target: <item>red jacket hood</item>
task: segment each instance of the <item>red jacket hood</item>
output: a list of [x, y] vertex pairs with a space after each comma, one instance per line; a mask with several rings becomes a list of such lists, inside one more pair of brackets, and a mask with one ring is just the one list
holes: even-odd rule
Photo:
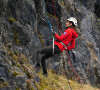
[[72, 36], [73, 38], [77, 38], [78, 36], [78, 35], [72, 28]]
[[78, 36], [78, 35], [75, 31], [73, 27], [68, 27], [67, 30], [70, 29], [71, 29], [72, 34], [72, 38], [77, 38]]

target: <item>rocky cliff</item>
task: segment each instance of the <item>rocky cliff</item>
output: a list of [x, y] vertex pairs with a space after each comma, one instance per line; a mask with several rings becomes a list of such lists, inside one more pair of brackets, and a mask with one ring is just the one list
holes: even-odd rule
[[[40, 79], [39, 78], [34, 71], [34, 67], [37, 62], [36, 57], [36, 51], [41, 48], [52, 44], [52, 34], [49, 29], [43, 5], [41, 0], [0, 0], [0, 90], [19, 90], [19, 88], [23, 90], [32, 90], [28, 88], [33, 86], [36, 90], [37, 89], [35, 83], [40, 83]], [[54, 5], [56, 12], [58, 20], [59, 20], [62, 31], [66, 30], [65, 29], [65, 23], [67, 18], [71, 16], [74, 16], [78, 21], [78, 27], [80, 32], [79, 36], [76, 40], [76, 46], [74, 50], [70, 50], [69, 53], [72, 64], [76, 72], [79, 76], [84, 82], [85, 83], [89, 83], [95, 86], [99, 86], [100, 84], [100, 41], [99, 43], [100, 35], [100, 26], [99, 28], [100, 23], [98, 22], [96, 14], [94, 13], [96, 0], [54, 0]], [[56, 56], [56, 55], [49, 59], [48, 60], [48, 67], [54, 70], [58, 73], [62, 73], [62, 66], [63, 64], [65, 70], [70, 72], [71, 73], [67, 74], [70, 78], [75, 78], [72, 71], [67, 59], [66, 53], [65, 52], [58, 56]], [[54, 15], [52, 4], [50, 0], [45, 0], [46, 8], [48, 13], [49, 19], [55, 31], [60, 34], [59, 29], [57, 25], [56, 19]]]

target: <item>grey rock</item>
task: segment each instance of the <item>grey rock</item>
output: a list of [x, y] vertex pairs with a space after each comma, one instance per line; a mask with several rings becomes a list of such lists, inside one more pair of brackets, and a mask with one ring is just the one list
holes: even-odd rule
[[17, 90], [13, 87], [2, 87], [4, 88], [0, 87], [0, 90]]
[[[27, 88], [26, 80], [27, 82], [28, 77], [24, 70], [23, 66], [27, 66], [24, 68], [35, 77], [33, 78], [37, 83], [41, 83], [39, 78], [27, 65], [23, 65], [20, 60], [25, 60], [23, 59], [18, 59], [14, 60], [15, 51], [17, 51], [19, 56], [21, 55], [19, 54], [24, 54], [27, 59], [27, 63], [25, 64], [29, 63], [31, 66], [35, 67], [37, 63], [37, 50], [41, 49], [44, 45], [47, 46], [52, 45], [52, 34], [48, 26], [47, 20], [42, 2], [41, 0], [0, 0], [0, 79], [2, 82], [7, 81], [9, 82], [9, 87], [1, 88], [0, 86], [0, 90], [15, 90], [15, 86], [16, 88], [17, 86], [23, 90]], [[54, 5], [58, 19], [59, 20], [62, 31], [66, 30], [65, 29], [65, 23], [68, 17], [72, 16], [73, 17], [77, 18], [78, 22], [78, 28], [80, 32], [79, 36], [76, 40], [76, 45], [74, 50], [72, 50], [68, 51], [70, 58], [72, 64], [76, 72], [82, 80], [95, 86], [95, 85], [100, 84], [100, 30], [100, 21], [94, 12], [95, 12], [95, 7], [94, 7], [98, 0], [63, 0], [63, 3], [60, 2], [60, 0], [54, 1]], [[65, 70], [71, 69], [71, 67], [68, 63], [68, 57], [65, 52], [64, 54], [56, 55], [48, 59], [47, 66], [54, 70], [58, 73], [58, 72], [62, 73], [62, 64], [64, 64]], [[54, 14], [51, 1], [47, 0], [45, 0], [46, 2], [46, 8], [48, 12], [50, 21], [54, 30], [59, 34], [59, 30], [58, 25], [54, 16]], [[22, 73], [22, 75], [13, 76], [13, 74], [14, 70], [18, 72]], [[22, 67], [22, 68], [17, 68], [17, 64], [21, 65]], [[68, 75], [71, 79], [71, 76], [73, 76], [73, 72]], [[36, 88], [33, 82], [32, 84], [35, 89], [37, 89]], [[4, 50], [3, 46], [7, 48]], [[8, 52], [10, 49], [10, 55]], [[41, 38], [38, 36], [41, 35]]]
[[17, 84], [19, 88], [24, 89], [26, 88], [26, 77], [22, 75], [17, 75], [16, 78], [16, 84]]

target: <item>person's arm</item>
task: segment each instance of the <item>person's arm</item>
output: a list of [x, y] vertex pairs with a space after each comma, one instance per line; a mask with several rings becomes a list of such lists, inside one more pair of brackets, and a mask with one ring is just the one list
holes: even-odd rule
[[55, 37], [58, 41], [62, 41], [64, 39], [70, 34], [69, 30], [65, 31], [60, 37], [57, 33], [55, 33]]
[[71, 45], [67, 47], [67, 50], [74, 49], [75, 47], [75, 40], [74, 38], [71, 42]]

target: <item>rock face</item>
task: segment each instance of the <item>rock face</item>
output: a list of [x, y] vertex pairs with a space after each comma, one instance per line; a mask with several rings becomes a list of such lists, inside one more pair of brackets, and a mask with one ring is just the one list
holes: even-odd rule
[[[14, 90], [19, 89], [26, 90], [33, 87], [36, 89], [35, 82], [39, 83], [39, 77], [32, 71], [34, 70], [33, 65], [34, 67], [37, 62], [36, 57], [36, 51], [41, 48], [52, 44], [52, 34], [50, 30], [49, 29], [43, 5], [41, 0], [0, 0], [0, 90]], [[99, 86], [100, 82], [100, 44], [99, 40], [100, 38], [100, 34], [99, 30], [100, 30], [99, 24], [97, 20], [97, 17], [94, 12], [95, 8], [95, 4], [96, 0], [54, 0], [54, 5], [58, 19], [60, 23], [62, 31], [66, 30], [65, 29], [65, 23], [67, 18], [71, 16], [77, 18], [78, 22], [78, 27], [80, 31], [79, 37], [76, 40], [76, 46], [74, 50], [70, 50], [69, 53], [72, 64], [76, 72], [79, 76], [85, 83], [89, 83], [95, 86]], [[65, 52], [60, 55], [50, 58], [49, 67], [61, 73], [63, 69], [58, 69], [62, 67], [62, 62], [63, 62], [68, 65], [67, 66], [63, 64], [65, 68], [64, 69], [66, 70], [71, 69], [70, 65], [68, 64], [68, 60]], [[57, 25], [56, 19], [54, 15], [52, 4], [50, 0], [45, 0], [46, 8], [48, 12], [49, 19], [54, 29], [57, 33], [59, 33], [59, 29]], [[74, 77], [72, 71], [72, 69], [69, 75], [69, 76]]]
[[100, 18], [100, 1], [98, 0], [96, 0], [95, 7], [95, 12], [98, 18], [99, 16]]

